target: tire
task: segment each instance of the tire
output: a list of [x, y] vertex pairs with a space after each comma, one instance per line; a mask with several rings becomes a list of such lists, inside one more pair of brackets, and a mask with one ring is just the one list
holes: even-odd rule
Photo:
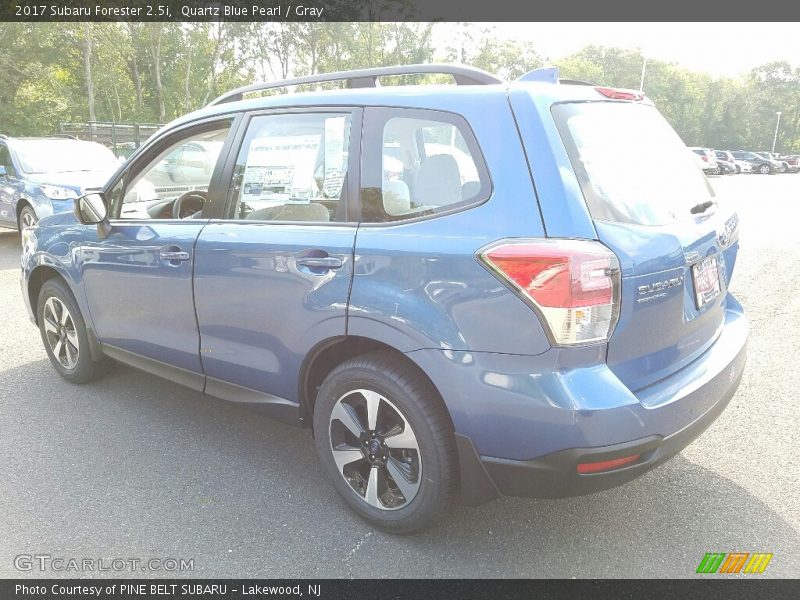
[[741, 174], [741, 167], [738, 165], [736, 165], [735, 168], [735, 174]]
[[104, 374], [109, 361], [105, 358], [98, 361], [93, 360], [90, 349], [90, 344], [84, 321], [74, 297], [64, 281], [57, 278], [46, 280], [42, 287], [37, 300], [37, 318], [44, 347], [55, 370], [66, 380], [79, 385], [99, 378]]
[[712, 174], [717, 176], [721, 174], [721, 170], [718, 166], [713, 169]]
[[26, 204], [21, 210], [19, 215], [18, 222], [18, 228], [20, 232], [26, 227], [36, 224], [38, 221], [38, 219], [35, 212], [31, 206]]
[[763, 164], [759, 166], [758, 171], [761, 174], [771, 174], [772, 170], [770, 166], [771, 165]]
[[[449, 416], [435, 389], [411, 367], [400, 362], [392, 352], [377, 352], [353, 358], [336, 367], [322, 383], [314, 410], [315, 444], [324, 472], [334, 487], [353, 511], [373, 525], [391, 533], [404, 534], [416, 532], [435, 522], [452, 503], [457, 492], [458, 468], [455, 440]], [[369, 404], [376, 406], [373, 428], [369, 427]], [[373, 451], [375, 460], [368, 458]]]

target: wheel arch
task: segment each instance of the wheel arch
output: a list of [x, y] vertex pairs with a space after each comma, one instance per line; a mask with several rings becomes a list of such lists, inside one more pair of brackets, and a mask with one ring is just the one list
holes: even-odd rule
[[38, 298], [42, 288], [46, 281], [56, 278], [60, 278], [71, 288], [64, 274], [51, 266], [44, 264], [37, 266], [32, 270], [27, 282], [28, 297], [34, 318], [34, 322], [38, 325], [38, 314], [37, 310], [38, 302]]
[[35, 324], [38, 326], [38, 299], [42, 288], [46, 282], [55, 279], [60, 279], [75, 298], [84, 320], [91, 354], [94, 360], [99, 360], [103, 355], [102, 348], [88, 316], [82, 306], [78, 295], [68, 275], [63, 271], [49, 264], [39, 264], [33, 268], [27, 279], [27, 285], [28, 299]]
[[423, 369], [406, 353], [393, 346], [378, 340], [361, 336], [340, 336], [322, 341], [307, 354], [300, 371], [298, 396], [300, 401], [301, 418], [304, 424], [313, 428], [313, 414], [317, 393], [324, 380], [333, 369], [347, 360], [368, 353], [386, 351], [395, 355], [398, 361], [410, 366], [422, 378], [427, 381], [435, 392], [437, 401], [441, 402], [447, 414], [451, 431], [455, 431], [449, 409], [436, 385]]

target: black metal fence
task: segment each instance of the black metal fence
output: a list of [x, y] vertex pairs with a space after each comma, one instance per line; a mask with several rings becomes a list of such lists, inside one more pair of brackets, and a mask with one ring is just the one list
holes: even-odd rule
[[163, 126], [155, 123], [125, 123], [103, 122], [85, 122], [81, 123], [60, 123], [60, 134], [69, 135], [81, 140], [92, 141], [100, 143], [111, 149], [115, 155], [127, 158], [143, 143]]

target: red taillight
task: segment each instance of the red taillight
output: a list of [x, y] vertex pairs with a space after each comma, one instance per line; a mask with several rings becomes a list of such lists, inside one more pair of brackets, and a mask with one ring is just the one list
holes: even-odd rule
[[703, 154], [704, 155], [700, 155], [701, 159], [705, 162], [709, 162], [709, 160], [708, 156]]
[[641, 101], [645, 99], [645, 95], [641, 92], [634, 90], [618, 88], [602, 87], [595, 87], [595, 90], [607, 97], [611, 99]]
[[574, 344], [608, 339], [616, 322], [619, 305], [619, 265], [616, 256], [599, 242], [580, 240], [549, 240], [518, 240], [498, 243], [481, 253], [480, 258], [498, 276], [532, 302], [542, 315], [556, 344]]
[[583, 474], [587, 474], [614, 470], [633, 463], [639, 460], [640, 454], [636, 454], [620, 458], [603, 461], [584, 463], [577, 464], [577, 472]]

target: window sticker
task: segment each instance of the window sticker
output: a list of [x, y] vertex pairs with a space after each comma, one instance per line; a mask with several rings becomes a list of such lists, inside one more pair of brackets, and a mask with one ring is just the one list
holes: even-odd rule
[[242, 185], [242, 199], [250, 205], [262, 208], [289, 203], [308, 204], [314, 194], [314, 181], [306, 166], [312, 164], [319, 145], [319, 135], [303, 135], [305, 136], [255, 138], [252, 142], [248, 154]]
[[340, 196], [344, 178], [344, 170], [346, 165], [345, 138], [346, 116], [325, 119], [324, 136], [325, 141], [324, 156], [324, 168], [323, 193], [328, 198], [336, 198]]

